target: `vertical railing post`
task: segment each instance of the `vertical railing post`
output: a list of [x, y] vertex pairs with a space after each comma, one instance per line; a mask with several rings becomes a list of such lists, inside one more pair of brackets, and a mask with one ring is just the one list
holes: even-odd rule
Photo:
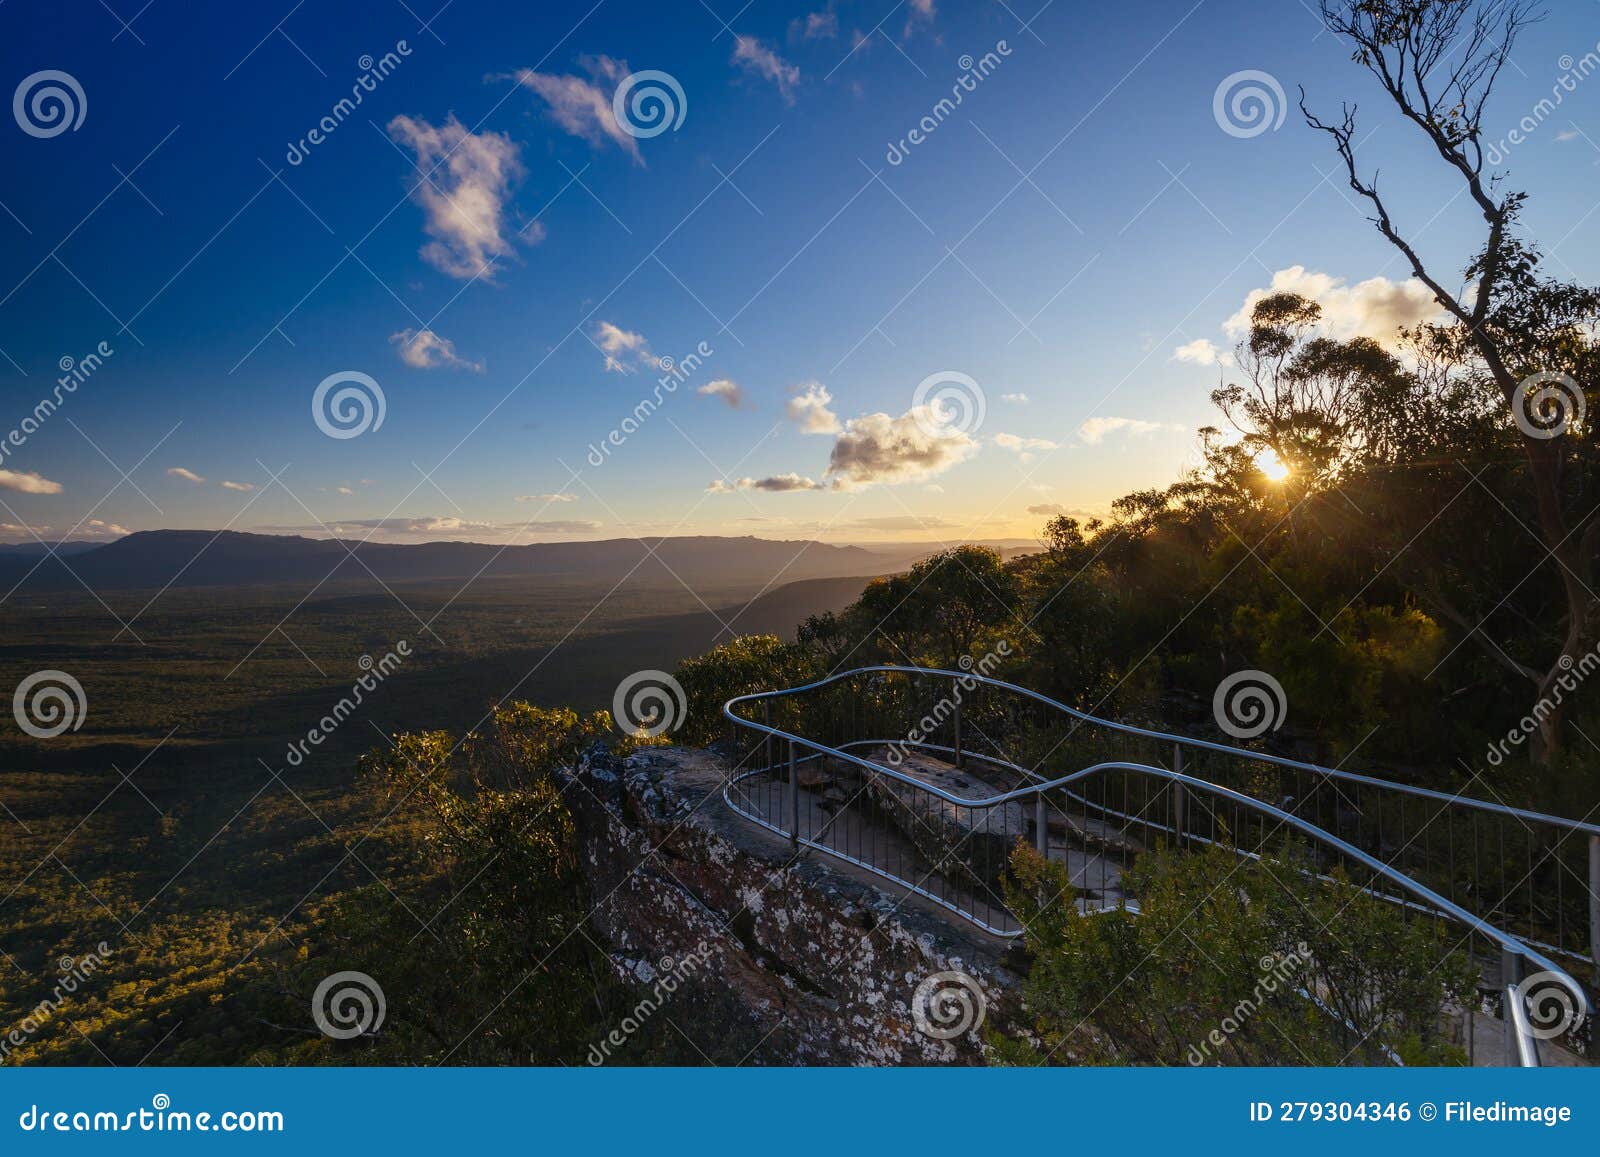
[[1519, 985], [1523, 977], [1522, 954], [1509, 948], [1502, 948], [1501, 980], [1505, 1043], [1505, 1065], [1516, 1068], [1520, 1051], [1515, 1017], [1512, 1006], [1514, 985]]
[[[1184, 795], [1183, 784], [1175, 780], [1173, 784], [1174, 792], [1173, 823], [1175, 839], [1175, 845], [1181, 847], [1184, 841]], [[1174, 743], [1173, 770], [1180, 775], [1183, 771], [1183, 754], [1181, 744]]]
[[798, 767], [795, 741], [791, 739], [787, 742], [789, 747], [787, 790], [787, 807], [789, 826], [789, 837], [792, 845], [796, 845], [798, 841], [799, 811], [798, 796]]
[[[770, 731], [764, 733], [763, 744], [763, 767], [769, 769], [774, 765], [772, 737]], [[771, 720], [770, 700], [763, 699], [762, 706], [763, 726], [770, 728]]]
[[1040, 856], [1048, 859], [1048, 808], [1045, 793], [1041, 791], [1036, 794], [1035, 816], [1036, 834], [1036, 850]]
[[958, 689], [954, 703], [954, 712], [953, 716], [954, 732], [953, 746], [954, 752], [954, 766], [959, 770], [962, 766], [962, 705]]
[[1589, 867], [1588, 871], [1589, 889], [1589, 905], [1590, 942], [1591, 956], [1595, 966], [1597, 978], [1600, 978], [1600, 835], [1591, 835], [1589, 841]]

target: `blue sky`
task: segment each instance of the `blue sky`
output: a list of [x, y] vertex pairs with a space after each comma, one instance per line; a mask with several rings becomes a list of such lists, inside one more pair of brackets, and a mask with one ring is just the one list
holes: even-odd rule
[[[68, 74], [82, 93], [82, 123], [56, 134], [13, 116], [0, 126], [0, 439], [55, 391], [61, 359], [114, 351], [0, 462], [0, 539], [103, 537], [125, 530], [188, 527], [498, 541], [697, 532], [848, 541], [1032, 536], [1050, 508], [1098, 511], [1123, 492], [1173, 480], [1205, 423], [1231, 316], [1272, 280], [1316, 291], [1348, 333], [1424, 312], [1396, 259], [1348, 198], [1329, 145], [1291, 107], [1299, 84], [1321, 112], [1360, 102], [1363, 164], [1380, 169], [1395, 212], [1439, 269], [1458, 270], [1479, 238], [1466, 201], [1305, 4], [904, 2], [504, 5], [473, 0], [204, 6], [125, 0], [14, 0], [0, 8], [0, 58], [9, 90], [45, 69]], [[1506, 155], [1511, 182], [1532, 192], [1525, 219], [1559, 275], [1594, 280], [1597, 80], [1587, 79]], [[1490, 116], [1509, 131], [1600, 38], [1594, 5], [1564, 5], [1524, 37]], [[350, 438], [328, 437], [313, 419], [312, 394], [330, 374], [364, 373], [383, 393], [383, 423]], [[683, 92], [681, 124], [651, 137], [625, 132], [609, 103], [624, 76], [666, 72]], [[1219, 84], [1246, 70], [1269, 74], [1290, 105], [1277, 128], [1225, 131], [1213, 111]], [[984, 401], [982, 424], [928, 429], [912, 409], [919, 382], [942, 373]], [[703, 346], [711, 352], [607, 455], [589, 451], [657, 392], [661, 356], [679, 359]], [[396, 63], [296, 164], [287, 155], [388, 52]], [[936, 127], [890, 162], [887, 153], [927, 116]], [[935, 112], [966, 74], [960, 107]]]

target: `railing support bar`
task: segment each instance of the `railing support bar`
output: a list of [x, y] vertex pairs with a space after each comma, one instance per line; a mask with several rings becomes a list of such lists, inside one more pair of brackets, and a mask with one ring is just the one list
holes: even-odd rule
[[1517, 1067], [1520, 1047], [1520, 1035], [1517, 1030], [1516, 1017], [1513, 1008], [1513, 1002], [1520, 998], [1518, 987], [1523, 977], [1522, 955], [1507, 948], [1502, 950], [1501, 983], [1503, 995], [1503, 1011], [1505, 1042], [1505, 1065]]
[[787, 808], [789, 825], [789, 837], [792, 845], [797, 845], [799, 820], [798, 789], [798, 767], [795, 741], [791, 739], [788, 743], [789, 751], [788, 755], [787, 800]]
[[1036, 795], [1035, 812], [1035, 828], [1036, 850], [1040, 856], [1048, 859], [1048, 808], [1045, 793], [1041, 791]]
[[[1182, 782], [1173, 781], [1174, 798], [1173, 827], [1176, 845], [1181, 848], [1184, 843], [1184, 791]], [[1174, 744], [1173, 770], [1179, 774], [1183, 774], [1183, 752], [1180, 744]]]
[[962, 707], [958, 689], [954, 702], [953, 723], [954, 736], [953, 740], [954, 766], [959, 770], [962, 766]]
[[1589, 912], [1591, 956], [1595, 966], [1595, 981], [1600, 984], [1600, 835], [1591, 835], [1589, 841], [1589, 864], [1588, 873], [1589, 889], [1588, 904]]

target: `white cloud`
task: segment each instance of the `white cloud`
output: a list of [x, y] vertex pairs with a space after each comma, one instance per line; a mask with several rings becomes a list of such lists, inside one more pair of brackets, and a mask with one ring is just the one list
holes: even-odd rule
[[1066, 507], [1057, 503], [1045, 503], [1027, 506], [1027, 512], [1032, 515], [1039, 516], [1055, 516], [1064, 515], [1067, 511]]
[[1424, 283], [1414, 278], [1398, 282], [1379, 276], [1348, 287], [1342, 279], [1297, 265], [1275, 272], [1269, 288], [1250, 291], [1239, 311], [1224, 322], [1224, 331], [1237, 340], [1249, 334], [1251, 313], [1257, 303], [1272, 293], [1294, 293], [1317, 302], [1322, 308], [1321, 326], [1330, 336], [1343, 339], [1362, 335], [1387, 345], [1396, 344], [1398, 328], [1439, 319], [1443, 312]]
[[[515, 249], [505, 221], [505, 201], [523, 173], [516, 144], [506, 135], [491, 132], [471, 133], [451, 114], [443, 125], [435, 126], [424, 120], [398, 115], [387, 125], [391, 138], [415, 151], [419, 173], [411, 174], [411, 199], [425, 211], [425, 232], [433, 239], [418, 250], [422, 258], [449, 276], [465, 279], [481, 276], [490, 280], [493, 261], [512, 255]], [[544, 235], [537, 226], [526, 233], [535, 242]]]
[[628, 364], [630, 360], [652, 368], [658, 366], [658, 360], [651, 351], [647, 340], [642, 334], [626, 330], [607, 321], [600, 321], [595, 328], [592, 339], [605, 358], [605, 368], [606, 372], [627, 373], [634, 372], [636, 366]]
[[698, 388], [697, 392], [699, 395], [719, 398], [731, 408], [738, 409], [745, 403], [745, 395], [742, 387], [728, 379], [717, 379]]
[[249, 492], [253, 491], [257, 488], [255, 484], [224, 480], [219, 484], [225, 489], [240, 492]]
[[561, 520], [500, 523], [473, 520], [452, 516], [436, 517], [391, 517], [371, 519], [344, 520], [332, 525], [333, 530], [359, 529], [405, 535], [449, 535], [498, 534], [523, 530], [554, 533], [585, 533], [599, 528], [603, 524], [587, 520]]
[[464, 358], [458, 355], [453, 341], [439, 335], [430, 329], [415, 330], [408, 328], [389, 336], [389, 342], [397, 346], [401, 361], [414, 368], [425, 369], [444, 367], [467, 369], [480, 374], [484, 371], [484, 363]]
[[578, 76], [541, 73], [526, 69], [496, 79], [511, 79], [535, 93], [547, 103], [551, 119], [565, 131], [599, 148], [609, 140], [631, 156], [637, 164], [644, 164], [636, 139], [619, 124], [614, 113], [613, 100], [617, 86], [629, 73], [628, 63], [601, 56], [579, 58], [579, 63], [590, 75], [590, 81]]
[[568, 493], [549, 493], [547, 494], [532, 494], [515, 496], [515, 501], [523, 503], [568, 503], [576, 501], [576, 496]]
[[744, 490], [757, 490], [771, 492], [783, 492], [825, 489], [822, 484], [810, 478], [792, 472], [759, 479], [744, 477], [731, 482], [720, 479], [713, 481], [707, 488], [707, 493], [728, 494]]
[[1099, 444], [1108, 434], [1121, 433], [1144, 435], [1166, 428], [1171, 429], [1181, 429], [1177, 425], [1169, 426], [1162, 423], [1123, 417], [1096, 417], [1087, 420], [1081, 425], [1078, 432], [1083, 442], [1090, 444]]
[[883, 412], [865, 415], [847, 422], [832, 448], [828, 470], [836, 488], [843, 489], [921, 480], [944, 471], [978, 452], [979, 443], [966, 432], [948, 423], [944, 412], [933, 406], [919, 406], [895, 418]]
[[1024, 461], [1032, 460], [1034, 451], [1056, 450], [1059, 444], [1048, 439], [1020, 436], [1008, 433], [999, 433], [994, 436], [993, 440], [996, 445], [1016, 454]]
[[1200, 365], [1214, 365], [1218, 363], [1221, 352], [1215, 343], [1205, 338], [1199, 338], [1175, 348], [1171, 360]]
[[204, 483], [205, 478], [184, 467], [171, 467], [164, 472], [168, 475], [179, 478], [194, 484]]
[[920, 516], [914, 515], [898, 515], [862, 518], [853, 520], [846, 524], [846, 528], [893, 532], [945, 530], [958, 528], [961, 524], [937, 515]]
[[791, 39], [811, 41], [818, 39], [837, 37], [839, 29], [837, 14], [832, 9], [809, 13], [803, 18], [798, 18], [790, 22], [789, 31]]
[[79, 528], [80, 537], [93, 538], [111, 538], [125, 536], [134, 533], [129, 529], [113, 522], [109, 522], [98, 519], [90, 519]]
[[1559, 142], [1567, 142], [1578, 138], [1581, 134], [1575, 128], [1558, 131], [1555, 135], [1554, 139]]
[[836, 434], [842, 427], [839, 417], [828, 407], [833, 400], [829, 391], [819, 382], [809, 381], [796, 388], [802, 391], [787, 401], [787, 415], [800, 429], [802, 433], [815, 434]]
[[345, 496], [351, 496], [355, 494], [355, 490], [351, 487], [347, 485], [340, 485], [335, 488], [336, 493]]
[[1028, 404], [1031, 400], [1028, 394], [1024, 392], [1015, 392], [1013, 393], [1003, 393], [1001, 396], [1001, 401], [1018, 404]]
[[732, 59], [746, 74], [759, 77], [775, 84], [783, 101], [788, 104], [794, 103], [794, 90], [800, 79], [800, 69], [786, 62], [772, 50], [755, 37], [736, 35]]
[[0, 488], [31, 494], [58, 494], [62, 492], [61, 484], [47, 479], [35, 472], [0, 469]]

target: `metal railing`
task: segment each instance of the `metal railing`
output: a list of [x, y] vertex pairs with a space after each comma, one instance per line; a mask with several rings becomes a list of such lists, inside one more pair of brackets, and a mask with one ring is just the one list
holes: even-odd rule
[[[1582, 986], [1551, 958], [1600, 960], [1600, 826], [1094, 717], [1028, 689], [967, 671], [876, 665], [843, 672], [807, 685], [735, 697], [723, 709], [747, 747], [723, 797], [736, 813], [791, 840], [886, 878], [1000, 937], [1017, 937], [1023, 930], [1004, 903], [1002, 881], [1013, 846], [1022, 839], [1067, 868], [1081, 911], [1107, 910], [1130, 902], [1121, 874], [1153, 842], [1225, 845], [1244, 857], [1266, 855], [1287, 830], [1304, 840], [1318, 860], [1315, 872], [1355, 871], [1364, 891], [1398, 904], [1407, 916], [1440, 918], [1463, 928], [1463, 942], [1478, 959], [1503, 961], [1498, 989], [1509, 1011], [1520, 998], [1511, 987], [1533, 968], [1551, 974], [1584, 1017], [1591, 1007]], [[1507, 1011], [1507, 1056], [1530, 1053]], [[1579, 907], [1587, 908], [1587, 944], [1577, 937]], [[1506, 865], [1525, 856], [1522, 876]], [[740, 713], [759, 704], [760, 721]]]

